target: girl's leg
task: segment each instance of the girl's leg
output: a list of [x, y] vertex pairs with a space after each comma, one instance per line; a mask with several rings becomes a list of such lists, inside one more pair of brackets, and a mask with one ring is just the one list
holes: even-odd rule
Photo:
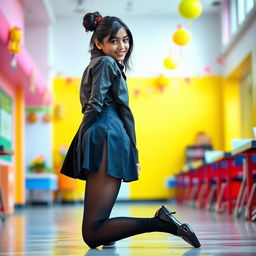
[[121, 217], [109, 219], [110, 214], [117, 197], [120, 188], [121, 180], [109, 176], [106, 172], [106, 160], [107, 147], [105, 142], [101, 165], [98, 172], [89, 174], [87, 180], [86, 185], [84, 205], [84, 212], [82, 230], [83, 238], [86, 244], [92, 248], [137, 234], [155, 231], [159, 231], [171, 233], [177, 236], [177, 225], [167, 223], [155, 217], [151, 218], [137, 218]]

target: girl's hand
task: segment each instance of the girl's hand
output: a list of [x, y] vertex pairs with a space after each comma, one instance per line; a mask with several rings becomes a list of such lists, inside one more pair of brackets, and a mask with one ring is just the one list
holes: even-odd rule
[[137, 172], [139, 176], [141, 168], [141, 167], [139, 163], [135, 164], [137, 165]]

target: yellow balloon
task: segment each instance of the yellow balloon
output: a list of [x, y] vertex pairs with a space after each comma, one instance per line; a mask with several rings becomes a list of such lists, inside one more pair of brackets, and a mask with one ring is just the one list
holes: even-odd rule
[[191, 39], [191, 33], [187, 30], [182, 27], [181, 28], [177, 28], [179, 29], [173, 34], [173, 39], [174, 43], [180, 46], [181, 46], [185, 45], [189, 43]]
[[168, 57], [164, 59], [163, 64], [167, 69], [176, 69], [176, 68], [178, 65], [177, 61], [174, 60], [169, 57]]
[[197, 17], [201, 14], [202, 10], [202, 5], [200, 1], [198, 0], [183, 0], [179, 5], [179, 11], [180, 13], [184, 18], [193, 19]]

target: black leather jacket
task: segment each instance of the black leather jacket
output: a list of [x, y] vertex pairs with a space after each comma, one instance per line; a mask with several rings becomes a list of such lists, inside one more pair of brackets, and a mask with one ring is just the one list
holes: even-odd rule
[[129, 107], [128, 89], [126, 82], [126, 77], [123, 71], [123, 65], [115, 61], [112, 57], [104, 55], [101, 51], [93, 50], [91, 54], [91, 61], [83, 74], [80, 90], [80, 100], [82, 107], [82, 112], [84, 116], [81, 126], [80, 133], [84, 131], [95, 121], [96, 117], [100, 114], [103, 107], [106, 106], [112, 106], [116, 108], [123, 123], [127, 133], [136, 152], [137, 158], [138, 160], [138, 153], [136, 147], [136, 141], [134, 120], [133, 115]]

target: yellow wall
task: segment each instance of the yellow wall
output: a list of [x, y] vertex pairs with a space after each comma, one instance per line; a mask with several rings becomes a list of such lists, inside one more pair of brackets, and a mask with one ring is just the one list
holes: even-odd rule
[[[56, 172], [59, 172], [59, 163], [60, 159], [59, 154], [60, 149], [64, 144], [67, 148], [69, 146], [79, 126], [82, 119], [79, 96], [79, 91], [80, 79], [73, 79], [57, 78], [53, 80], [53, 139], [53, 165], [57, 169]], [[72, 194], [68, 193], [64, 196], [66, 199], [82, 199], [84, 191], [84, 181], [76, 180], [75, 185], [76, 189], [75, 191], [74, 198]]]
[[[170, 79], [168, 85], [163, 93], [155, 91], [150, 96], [148, 88], [154, 88], [155, 79], [147, 78], [129, 78], [128, 83], [131, 96], [131, 100], [130, 104], [134, 114], [136, 122], [137, 139], [138, 147], [140, 154], [141, 171], [140, 180], [131, 184], [131, 199], [154, 199], [167, 198], [169, 194], [169, 189], [165, 188], [165, 183], [166, 177], [179, 172], [184, 163], [184, 151], [186, 146], [193, 143], [195, 135], [198, 131], [205, 131], [212, 137], [214, 149], [222, 149], [222, 98], [221, 94], [222, 86], [222, 78], [217, 76], [198, 79], [198, 78], [191, 79], [189, 84], [182, 79]], [[142, 94], [136, 98], [132, 92], [135, 89], [140, 89]]]
[[[205, 131], [212, 137], [214, 148], [219, 149], [223, 148], [222, 126], [222, 78], [217, 76], [202, 78], [192, 78], [187, 82], [182, 79], [170, 79], [164, 92], [155, 89], [156, 78], [128, 78], [128, 84], [130, 95], [130, 106], [134, 114], [137, 134], [137, 141], [140, 157], [140, 162], [142, 167], [139, 181], [131, 183], [131, 199], [156, 199], [167, 198], [169, 195], [169, 191], [165, 186], [165, 181], [166, 177], [179, 172], [184, 163], [184, 151], [186, 146], [193, 143], [195, 135], [198, 131]], [[53, 118], [53, 145], [56, 160], [56, 153], [63, 144], [69, 145], [78, 127], [82, 117], [80, 108], [79, 95], [79, 79], [70, 80], [58, 78], [54, 80], [54, 104], [53, 111], [58, 103], [63, 107], [64, 118], [60, 119]], [[78, 182], [76, 196], [80, 198], [84, 189], [84, 182]], [[137, 95], [136, 97], [133, 90], [137, 90]]]
[[256, 91], [254, 83], [253, 62], [253, 55], [254, 54], [250, 53], [242, 60], [239, 65], [235, 67], [235, 68], [227, 77], [223, 79], [223, 98], [224, 106], [223, 110], [224, 116], [223, 120], [224, 126], [223, 124], [224, 134], [224, 150], [229, 151], [231, 150], [231, 139], [241, 139], [241, 111], [240, 81], [243, 77], [249, 73], [253, 74], [252, 75], [252, 86], [253, 90], [252, 101], [253, 101], [252, 112], [255, 115], [252, 117], [255, 127], [256, 123], [256, 106], [255, 99]]
[[236, 79], [228, 78], [224, 80], [223, 85], [223, 98], [224, 106], [223, 110], [224, 116], [224, 127], [223, 125], [225, 138], [224, 141], [224, 150], [227, 151], [231, 151], [231, 140], [240, 138], [241, 134], [241, 124], [240, 126], [241, 121], [240, 114], [240, 96], [239, 81]]

